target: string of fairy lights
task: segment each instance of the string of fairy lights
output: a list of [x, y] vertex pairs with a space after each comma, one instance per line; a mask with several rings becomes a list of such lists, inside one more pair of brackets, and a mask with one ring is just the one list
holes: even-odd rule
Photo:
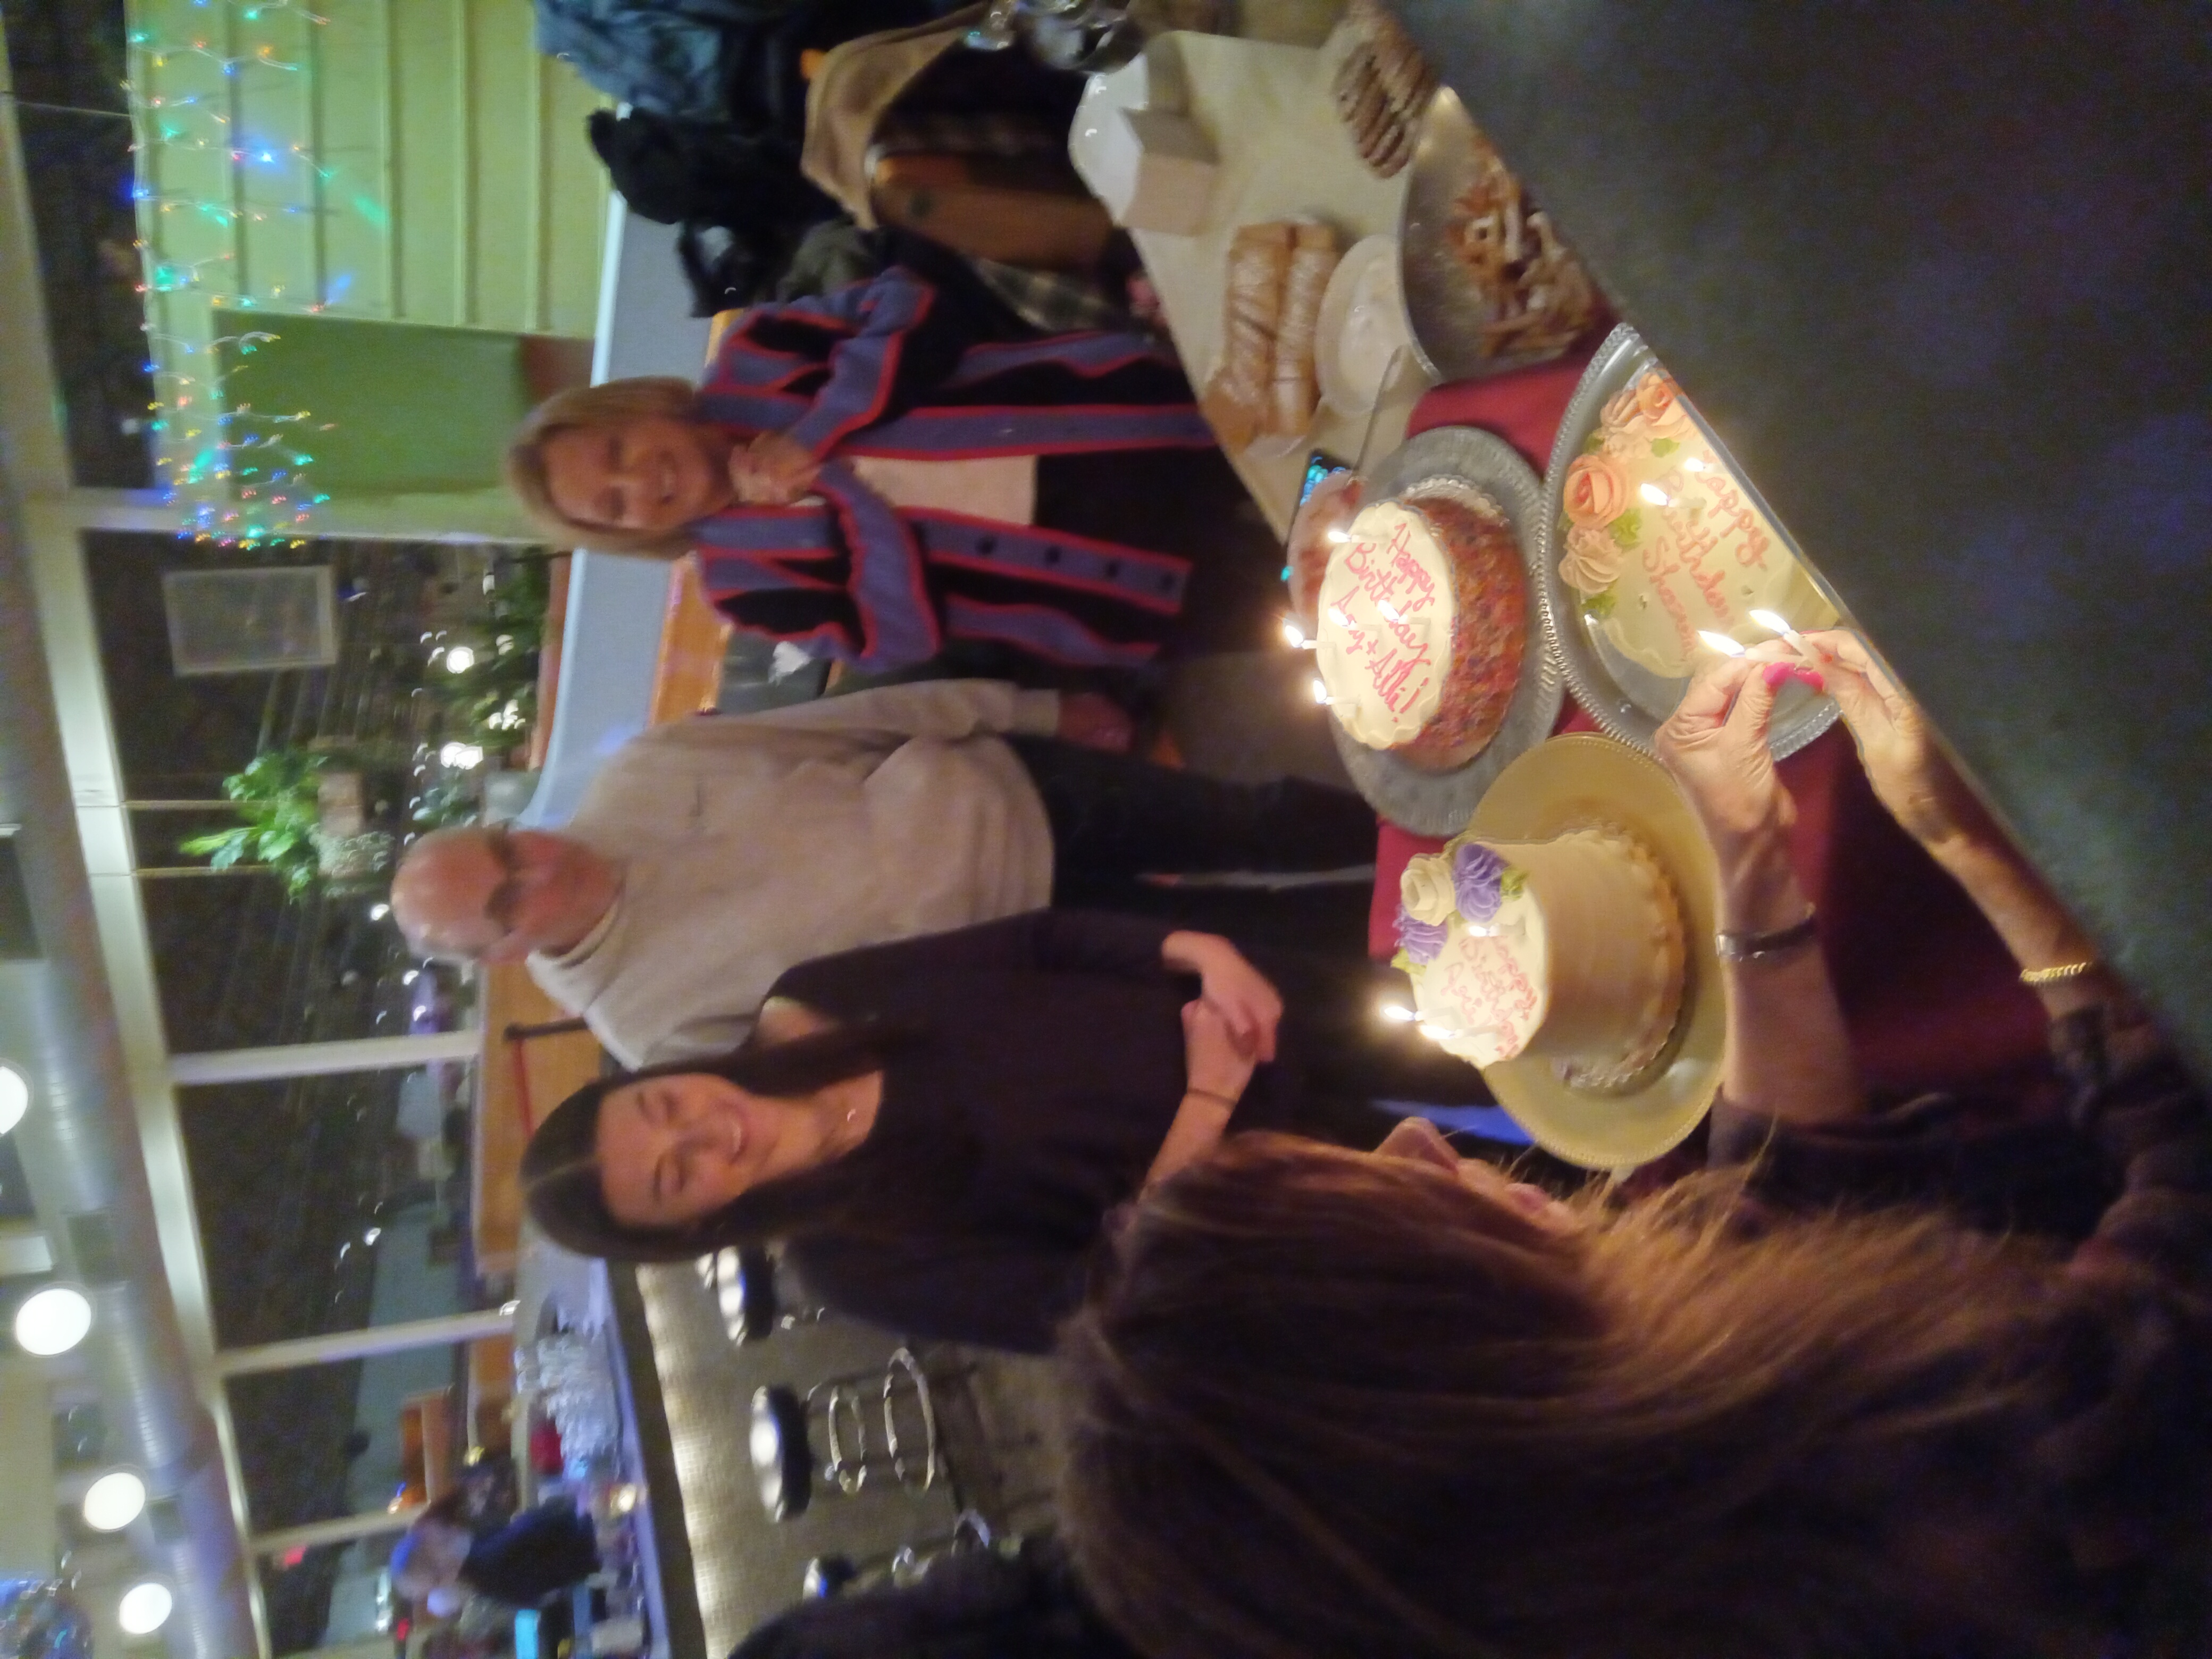
[[[284, 18], [300, 31], [324, 27], [330, 19], [295, 0], [192, 0], [173, 9], [202, 27], [166, 32], [146, 25], [143, 8], [127, 33], [131, 71], [122, 85], [132, 125], [136, 210], [152, 401], [149, 408], [161, 490], [179, 513], [179, 535], [222, 547], [252, 549], [299, 544], [312, 533], [315, 509], [330, 498], [313, 483], [314, 434], [331, 428], [306, 410], [259, 410], [241, 396], [252, 385], [238, 374], [239, 362], [279, 339], [282, 315], [325, 312], [342, 278], [302, 303], [276, 285], [257, 296], [240, 277], [234, 248], [188, 258], [176, 250], [191, 220], [217, 227], [234, 240], [244, 225], [323, 212], [337, 172], [300, 143], [271, 140], [247, 131], [242, 112], [256, 83], [308, 74], [312, 53], [282, 54], [272, 40], [237, 46], [239, 28]], [[285, 192], [299, 199], [269, 202], [270, 178], [282, 173], [303, 188]], [[182, 188], [173, 177], [181, 172], [216, 188]], [[354, 210], [373, 215], [374, 204], [356, 200]]]

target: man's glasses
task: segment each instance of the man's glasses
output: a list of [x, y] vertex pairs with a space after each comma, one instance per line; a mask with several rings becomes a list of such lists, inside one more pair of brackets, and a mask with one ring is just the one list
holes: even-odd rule
[[504, 823], [489, 826], [485, 832], [486, 847], [501, 873], [501, 878], [486, 899], [483, 914], [505, 935], [514, 933], [523, 889], [520, 854]]

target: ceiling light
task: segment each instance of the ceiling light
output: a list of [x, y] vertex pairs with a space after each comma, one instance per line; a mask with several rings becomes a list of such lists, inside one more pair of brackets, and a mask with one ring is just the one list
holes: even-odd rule
[[119, 1468], [100, 1477], [87, 1490], [81, 1509], [85, 1523], [97, 1532], [117, 1532], [127, 1528], [143, 1511], [147, 1495], [144, 1482], [135, 1472]]
[[159, 1630], [167, 1620], [173, 1607], [173, 1596], [168, 1587], [155, 1580], [144, 1580], [133, 1585], [124, 1593], [118, 1606], [118, 1620], [125, 1633], [136, 1637], [148, 1636]]
[[40, 1356], [58, 1355], [75, 1347], [90, 1330], [93, 1310], [83, 1292], [69, 1285], [50, 1285], [31, 1295], [18, 1307], [14, 1325], [15, 1340], [25, 1352]]
[[11, 1132], [27, 1113], [30, 1096], [28, 1082], [14, 1066], [0, 1063], [0, 1135]]

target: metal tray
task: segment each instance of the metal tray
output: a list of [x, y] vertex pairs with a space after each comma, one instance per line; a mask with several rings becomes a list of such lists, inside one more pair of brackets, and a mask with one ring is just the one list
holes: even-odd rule
[[[1475, 178], [1476, 144], [1485, 142], [1456, 94], [1443, 87], [1426, 110], [1408, 174], [1398, 230], [1403, 300], [1415, 356], [1432, 382], [1439, 384], [1486, 377], [1556, 359], [1591, 337], [1595, 327], [1580, 331], [1576, 340], [1547, 350], [1484, 356], [1479, 349], [1482, 327], [1493, 320], [1493, 307], [1448, 245], [1457, 200]], [[1594, 322], [1601, 325], [1607, 317], [1602, 310]]]
[[[1544, 489], [1538, 574], [1562, 668], [1577, 701], [1609, 735], [1651, 753], [1656, 732], [1678, 705], [1689, 680], [1662, 677], [1623, 655], [1583, 614], [1579, 601], [1558, 572], [1565, 536], [1562, 505], [1565, 473], [1611, 398], [1647, 371], [1660, 367], [1655, 354], [1633, 329], [1624, 323], [1603, 340], [1567, 407], [1556, 438]], [[1832, 701], [1791, 681], [1778, 696], [1771, 731], [1771, 749], [1778, 759], [1804, 747], [1831, 726], [1840, 713]], [[1746, 496], [1776, 526], [1788, 550], [1841, 616], [1844, 609], [1806, 561], [1795, 541], [1696, 410], [1688, 404], [1692, 416]]]
[[1478, 489], [1497, 501], [1515, 531], [1528, 575], [1527, 634], [1521, 675], [1499, 731], [1475, 758], [1448, 772], [1425, 769], [1357, 742], [1333, 716], [1328, 723], [1340, 757], [1357, 787], [1378, 812], [1410, 831], [1448, 836], [1462, 830], [1492, 781], [1512, 760], [1549, 737], [1558, 720], [1565, 693], [1546, 591], [1541, 580], [1543, 485], [1512, 446], [1486, 431], [1464, 427], [1443, 427], [1421, 434], [1384, 459], [1364, 480], [1366, 501], [1382, 500], [1437, 478]]

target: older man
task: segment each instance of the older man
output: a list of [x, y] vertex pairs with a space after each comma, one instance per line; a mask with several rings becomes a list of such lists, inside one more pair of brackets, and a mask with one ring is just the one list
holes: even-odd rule
[[1364, 935], [1365, 888], [1340, 884], [1286, 900], [1263, 894], [1153, 886], [1141, 875], [1236, 870], [1286, 872], [1338, 869], [1372, 860], [1376, 823], [1356, 795], [1294, 780], [1257, 787], [1225, 784], [1127, 757], [1127, 721], [1104, 700], [969, 680], [922, 682], [842, 696], [761, 715], [702, 718], [648, 730], [607, 761], [563, 834], [496, 827], [438, 831], [410, 847], [392, 886], [394, 910], [413, 945], [428, 953], [498, 962], [526, 958], [534, 978], [559, 1003], [581, 1014], [612, 1054], [632, 1066], [724, 1052], [743, 1039], [767, 988], [789, 965], [857, 945], [946, 929], [1055, 902], [1174, 915], [1193, 926], [1250, 935], [1261, 918], [1317, 947], [1357, 950]]

